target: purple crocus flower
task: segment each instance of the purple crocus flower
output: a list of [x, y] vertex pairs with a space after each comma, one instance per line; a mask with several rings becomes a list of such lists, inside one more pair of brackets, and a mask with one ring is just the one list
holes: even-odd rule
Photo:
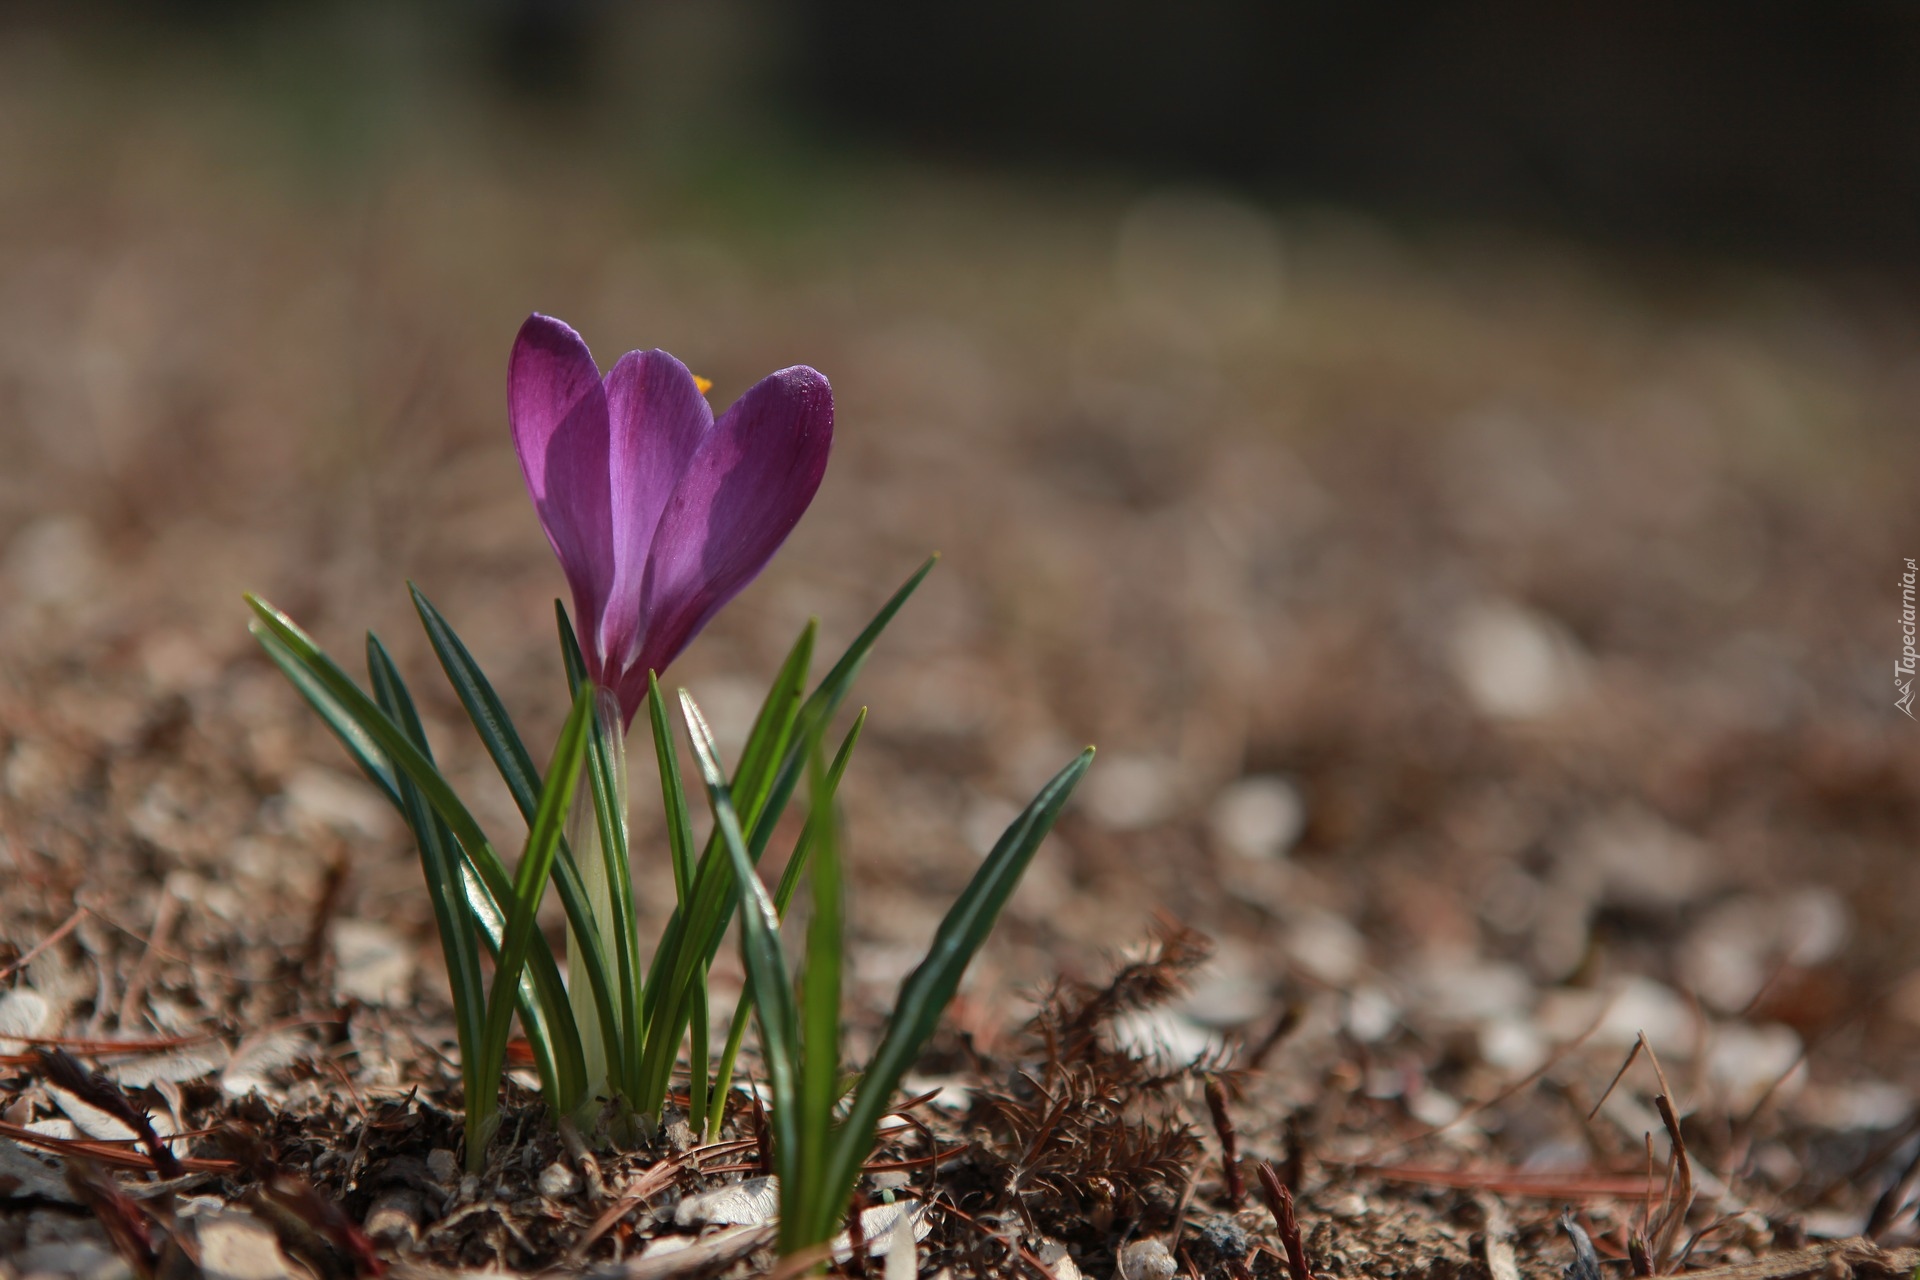
[[535, 508], [571, 588], [579, 636], [591, 679], [615, 694], [628, 725], [647, 694], [648, 673], [663, 671], [714, 615], [763, 569], [808, 506], [822, 480], [832, 439], [833, 405], [829, 382], [812, 368], [797, 365], [766, 376], [716, 420], [696, 379], [680, 361], [662, 350], [628, 352], [603, 379], [587, 346], [573, 328], [537, 313], [521, 327], [509, 364], [509, 408], [516, 449]]

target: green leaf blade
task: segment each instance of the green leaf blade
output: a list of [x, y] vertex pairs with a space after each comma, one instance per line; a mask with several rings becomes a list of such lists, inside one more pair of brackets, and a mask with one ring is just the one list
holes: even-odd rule
[[[487, 677], [453, 627], [418, 587], [410, 583], [408, 588], [434, 653], [523, 818], [532, 823], [543, 785], [531, 755]], [[573, 855], [563, 838], [554, 868], [555, 884], [574, 940], [579, 944], [603, 1044], [621, 1043], [623, 1016], [616, 1004], [614, 967], [589, 903], [586, 887]]]
[[[414, 833], [429, 897], [433, 908], [454, 1001], [457, 1038], [460, 1046], [463, 1079], [470, 1107], [477, 1083], [474, 1075], [484, 1037], [485, 988], [481, 970], [475, 924], [461, 883], [460, 859], [446, 824], [435, 814], [414, 782], [403, 774], [394, 781], [403, 814]], [[369, 634], [367, 644], [369, 672], [380, 705], [403, 725], [410, 736], [424, 744], [424, 732], [403, 681], [377, 638]]]
[[[690, 696], [684, 690], [680, 693], [684, 715], [702, 772], [720, 840], [733, 867], [741, 914], [741, 944], [748, 980], [754, 992], [769, 1080], [773, 1095], [774, 1164], [785, 1194], [787, 1188], [799, 1189], [805, 1177], [796, 1164], [799, 1136], [796, 1110], [798, 1021], [790, 978], [780, 944], [778, 913], [750, 861], [709, 727]], [[789, 1223], [782, 1213], [783, 1253]]]
[[559, 846], [562, 829], [579, 778], [593, 726], [593, 697], [590, 689], [582, 689], [557, 742], [544, 788], [517, 871], [493, 988], [486, 1011], [485, 1036], [477, 1083], [482, 1090], [498, 1090], [519, 980], [537, 936], [537, 914]]
[[[678, 907], [670, 917], [647, 977], [647, 1044], [640, 1105], [650, 1111], [658, 1108], [664, 1099], [674, 1059], [688, 1023], [691, 983], [704, 980], [733, 913], [735, 896], [731, 868], [715, 834], [696, 869], [691, 905]], [[887, 601], [802, 704], [794, 722], [794, 734], [807, 722], [828, 723], [839, 707], [872, 646], [937, 563], [938, 555], [929, 557]], [[789, 744], [773, 782], [750, 827], [747, 844], [750, 863], [757, 865], [797, 785], [804, 760]]]
[[[395, 768], [395, 776], [406, 775], [451, 833], [462, 855], [461, 884], [478, 886], [482, 893], [468, 893], [469, 908], [478, 920], [484, 911], [498, 911], [497, 903], [512, 897], [512, 880], [478, 823], [417, 743], [286, 615], [253, 595], [245, 597], [260, 624], [296, 660], [301, 670], [351, 717]], [[529, 965], [538, 994], [536, 1017], [543, 1013], [552, 1018], [551, 1036], [563, 1104], [579, 1090], [578, 1033], [566, 1004], [565, 989], [551, 956], [541, 949], [534, 951]]]
[[939, 926], [925, 958], [906, 978], [880, 1045], [863, 1075], [848, 1116], [836, 1134], [832, 1154], [824, 1169], [824, 1185], [839, 1204], [852, 1189], [873, 1142], [873, 1136], [899, 1082], [935, 1030], [966, 969], [1073, 790], [1092, 762], [1094, 751], [1090, 747], [1048, 782], [999, 840]]
[[[719, 1066], [714, 1092], [715, 1100], [707, 1131], [709, 1141], [716, 1141], [737, 1058], [753, 1008], [752, 992], [743, 991], [737, 1004]], [[812, 835], [810, 826], [803, 830], [786, 865], [774, 894], [776, 912], [783, 921], [802, 873], [810, 861]], [[828, 771], [828, 799], [834, 797], [867, 718], [867, 712], [863, 707], [843, 741]]]
[[693, 833], [689, 809], [672, 731], [668, 721], [663, 696], [655, 673], [649, 672], [648, 708], [668, 833], [677, 899], [683, 908], [688, 905], [694, 874]]
[[840, 1020], [845, 940], [845, 906], [837, 817], [816, 730], [808, 744], [810, 783], [811, 880], [813, 915], [809, 924], [801, 1000], [801, 1077], [798, 1098], [800, 1155], [804, 1179], [794, 1207], [806, 1227], [807, 1244], [831, 1238], [840, 1206], [821, 1183], [831, 1138], [835, 1107], [840, 1095]]

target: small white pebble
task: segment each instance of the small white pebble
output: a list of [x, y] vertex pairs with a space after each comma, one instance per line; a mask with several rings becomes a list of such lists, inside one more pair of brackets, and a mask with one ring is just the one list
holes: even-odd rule
[[1366, 1216], [1371, 1209], [1364, 1196], [1354, 1192], [1334, 1196], [1324, 1207], [1329, 1216], [1343, 1220], [1353, 1220]]
[[541, 1195], [549, 1199], [564, 1199], [574, 1194], [580, 1185], [578, 1176], [562, 1162], [555, 1161], [544, 1168], [537, 1179], [537, 1188]]
[[1357, 930], [1343, 919], [1329, 912], [1308, 908], [1288, 913], [1281, 934], [1281, 941], [1289, 960], [1315, 978], [1334, 986], [1344, 986], [1354, 979], [1367, 961], [1367, 943]]
[[1477, 1035], [1480, 1056], [1487, 1064], [1503, 1070], [1524, 1074], [1533, 1070], [1547, 1057], [1548, 1049], [1540, 1034], [1531, 1021], [1523, 1017], [1501, 1016], [1480, 1025]]
[[1406, 1107], [1410, 1116], [1421, 1124], [1434, 1128], [1448, 1126], [1460, 1117], [1462, 1106], [1448, 1094], [1432, 1089], [1421, 1089], [1406, 1097]]
[[1168, 1280], [1177, 1273], [1178, 1268], [1164, 1241], [1155, 1236], [1132, 1242], [1124, 1247], [1120, 1255], [1118, 1271], [1119, 1280]]
[[1224, 789], [1213, 802], [1208, 815], [1210, 832], [1217, 847], [1230, 855], [1249, 860], [1285, 857], [1299, 838], [1306, 825], [1306, 805], [1297, 787], [1288, 779], [1275, 775], [1257, 775], [1243, 778]]
[[36, 1036], [44, 1034], [52, 1020], [50, 1004], [43, 996], [24, 985], [0, 996], [0, 1052], [19, 1053], [26, 1047], [8, 1036]]
[[409, 1002], [415, 965], [411, 947], [392, 928], [376, 923], [352, 919], [334, 920], [330, 936], [335, 957], [334, 986], [339, 994], [370, 1005], [403, 1006]]
[[1526, 720], [1550, 715], [1572, 700], [1585, 684], [1585, 662], [1571, 639], [1553, 621], [1510, 602], [1492, 602], [1469, 609], [1457, 621], [1450, 641], [1455, 674], [1477, 710], [1491, 719]]
[[1350, 991], [1345, 1012], [1345, 1022], [1347, 1031], [1363, 1043], [1376, 1043], [1385, 1039], [1400, 1026], [1401, 1009], [1389, 994], [1377, 987], [1365, 986]]

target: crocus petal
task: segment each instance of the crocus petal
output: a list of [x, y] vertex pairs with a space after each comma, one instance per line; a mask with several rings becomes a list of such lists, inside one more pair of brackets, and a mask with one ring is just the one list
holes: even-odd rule
[[576, 619], [587, 648], [587, 659], [596, 681], [610, 678], [600, 646], [591, 639], [598, 635], [615, 575], [607, 397], [591, 353], [576, 331], [559, 321], [536, 313], [521, 327], [509, 364], [509, 416], [521, 467], [540, 520], [573, 592]]
[[612, 533], [616, 567], [607, 610], [602, 619], [599, 643], [611, 669], [620, 670], [636, 661], [640, 647], [640, 616], [645, 565], [660, 515], [699, 447], [713, 428], [714, 416], [692, 373], [674, 356], [658, 349], [625, 354], [608, 374], [605, 383], [611, 433]]
[[810, 367], [796, 366], [768, 376], [743, 395], [720, 419], [695, 454], [665, 507], [652, 541], [643, 591], [644, 642], [635, 666], [621, 674], [618, 692], [630, 718], [644, 694], [647, 671], [662, 671], [710, 619], [763, 569], [811, 502], [826, 468], [833, 427], [833, 401], [828, 380]]

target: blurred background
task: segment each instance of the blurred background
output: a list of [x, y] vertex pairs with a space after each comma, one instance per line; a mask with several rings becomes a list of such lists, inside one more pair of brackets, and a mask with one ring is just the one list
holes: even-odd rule
[[[285, 945], [345, 855], [344, 916], [430, 971], [429, 915], [406, 842], [247, 640], [239, 591], [260, 590], [346, 656], [372, 624], [402, 653], [449, 759], [513, 828], [411, 622], [401, 579], [419, 581], [473, 644], [536, 740], [558, 727], [549, 602], [562, 588], [507, 447], [506, 350], [531, 309], [567, 318], [608, 366], [624, 349], [664, 345], [712, 380], [721, 406], [769, 369], [809, 362], [837, 388], [838, 452], [816, 506], [777, 561], [676, 668], [735, 741], [793, 632], [810, 613], [841, 643], [930, 549], [945, 560], [862, 677], [874, 721], [849, 785], [865, 990], [887, 994], [986, 845], [1040, 780], [1089, 740], [1102, 758], [976, 976], [969, 1026], [987, 1045], [1048, 977], [1091, 971], [1163, 909], [1217, 937], [1221, 954], [1164, 1036], [1259, 1035], [1293, 1001], [1321, 1028], [1421, 1069], [1367, 1077], [1381, 1104], [1483, 1094], [1604, 1014], [1596, 1045], [1617, 1056], [1641, 1029], [1699, 1090], [1743, 1109], [1787, 1091], [1840, 1129], [1901, 1123], [1920, 1039], [1919, 727], [1895, 710], [1901, 571], [1918, 555], [1920, 11], [1898, 3], [1625, 5], [1243, 3], [473, 0], [468, 4], [171, 2], [0, 6], [0, 840], [28, 892], [6, 894], [17, 937], [34, 936], [77, 892], [145, 921], [161, 885], [221, 947]], [[653, 861], [637, 873], [655, 917], [671, 881]]]

